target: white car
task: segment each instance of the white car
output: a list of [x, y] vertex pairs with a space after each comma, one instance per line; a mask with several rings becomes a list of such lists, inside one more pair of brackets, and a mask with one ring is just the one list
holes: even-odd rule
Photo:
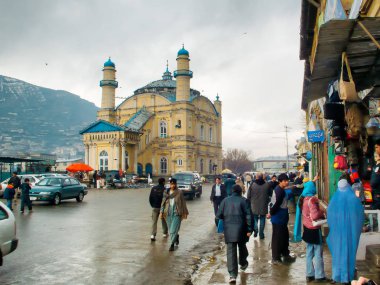
[[3, 257], [14, 251], [17, 247], [18, 243], [18, 239], [16, 237], [16, 223], [15, 218], [12, 212], [4, 203], [0, 202], [0, 267], [3, 263]]

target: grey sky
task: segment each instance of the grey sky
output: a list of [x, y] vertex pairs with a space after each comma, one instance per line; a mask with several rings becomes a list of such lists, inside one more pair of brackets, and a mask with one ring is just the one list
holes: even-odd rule
[[236, 147], [251, 151], [254, 157], [269, 155], [284, 155], [286, 151], [283, 128], [285, 124], [292, 127], [289, 137], [290, 153], [295, 152], [294, 145], [302, 130], [300, 103], [303, 73], [303, 62], [299, 61], [299, 34], [300, 2], [292, 0], [194, 0], [189, 1], [167, 0], [156, 1], [132, 0], [81, 0], [52, 1], [48, 0], [2, 0], [0, 4], [0, 35], [1, 39], [0, 58], [0, 74], [12, 77], [49, 88], [67, 90], [99, 105], [101, 98], [100, 80], [102, 76], [101, 67], [110, 55], [116, 65], [117, 79], [121, 88], [117, 89], [117, 97], [129, 97], [136, 89], [161, 77], [168, 59], [170, 72], [176, 69], [176, 54], [183, 42], [190, 53], [191, 67], [194, 73], [191, 85], [213, 101], [218, 92], [223, 104], [223, 148]]

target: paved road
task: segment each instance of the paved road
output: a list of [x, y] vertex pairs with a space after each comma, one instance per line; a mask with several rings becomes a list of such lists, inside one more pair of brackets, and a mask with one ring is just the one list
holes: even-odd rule
[[82, 203], [78, 203], [74, 200], [64, 201], [58, 207], [45, 204], [35, 204], [32, 214], [15, 212], [17, 221], [17, 234], [20, 241], [18, 249], [13, 253], [4, 258], [4, 264], [0, 269], [0, 284], [164, 284], [183, 284], [184, 275], [189, 274], [189, 267], [188, 263], [197, 248], [206, 241], [213, 243], [213, 233], [214, 229], [213, 220], [213, 211], [209, 200], [210, 186], [205, 186], [202, 198], [187, 202], [190, 214], [188, 221], [183, 222], [180, 234], [180, 247], [173, 253], [168, 252], [169, 245], [166, 239], [161, 238], [161, 232], [155, 244], [150, 242], [151, 209], [148, 203], [149, 189], [117, 190], [91, 190]]

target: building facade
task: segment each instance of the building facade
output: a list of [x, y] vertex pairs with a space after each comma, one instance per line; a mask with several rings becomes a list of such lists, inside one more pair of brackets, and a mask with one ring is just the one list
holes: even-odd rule
[[97, 115], [97, 121], [81, 131], [85, 148], [85, 162], [95, 169], [102, 170], [121, 170], [133, 173], [157, 176], [169, 176], [176, 172], [183, 171], [197, 171], [202, 174], [212, 174], [220, 171], [222, 166], [222, 103], [217, 95], [216, 100], [212, 102], [198, 91], [190, 88], [190, 83], [193, 73], [190, 69], [190, 64], [189, 52], [183, 48], [177, 53], [177, 70], [172, 74], [167, 66], [162, 79], [154, 81], [136, 90], [133, 95], [125, 99], [119, 106], [115, 107], [115, 91], [118, 86], [115, 65], [110, 59], [104, 64], [103, 73], [103, 80], [99, 81], [102, 89], [102, 103]]

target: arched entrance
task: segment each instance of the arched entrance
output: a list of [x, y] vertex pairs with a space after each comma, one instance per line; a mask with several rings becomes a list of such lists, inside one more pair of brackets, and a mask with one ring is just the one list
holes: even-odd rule
[[137, 174], [140, 176], [144, 175], [143, 174], [143, 165], [140, 163], [138, 163], [137, 166]]
[[153, 169], [152, 164], [148, 163], [147, 163], [145, 167], [145, 174], [148, 176], [149, 173], [151, 178], [152, 177]]

